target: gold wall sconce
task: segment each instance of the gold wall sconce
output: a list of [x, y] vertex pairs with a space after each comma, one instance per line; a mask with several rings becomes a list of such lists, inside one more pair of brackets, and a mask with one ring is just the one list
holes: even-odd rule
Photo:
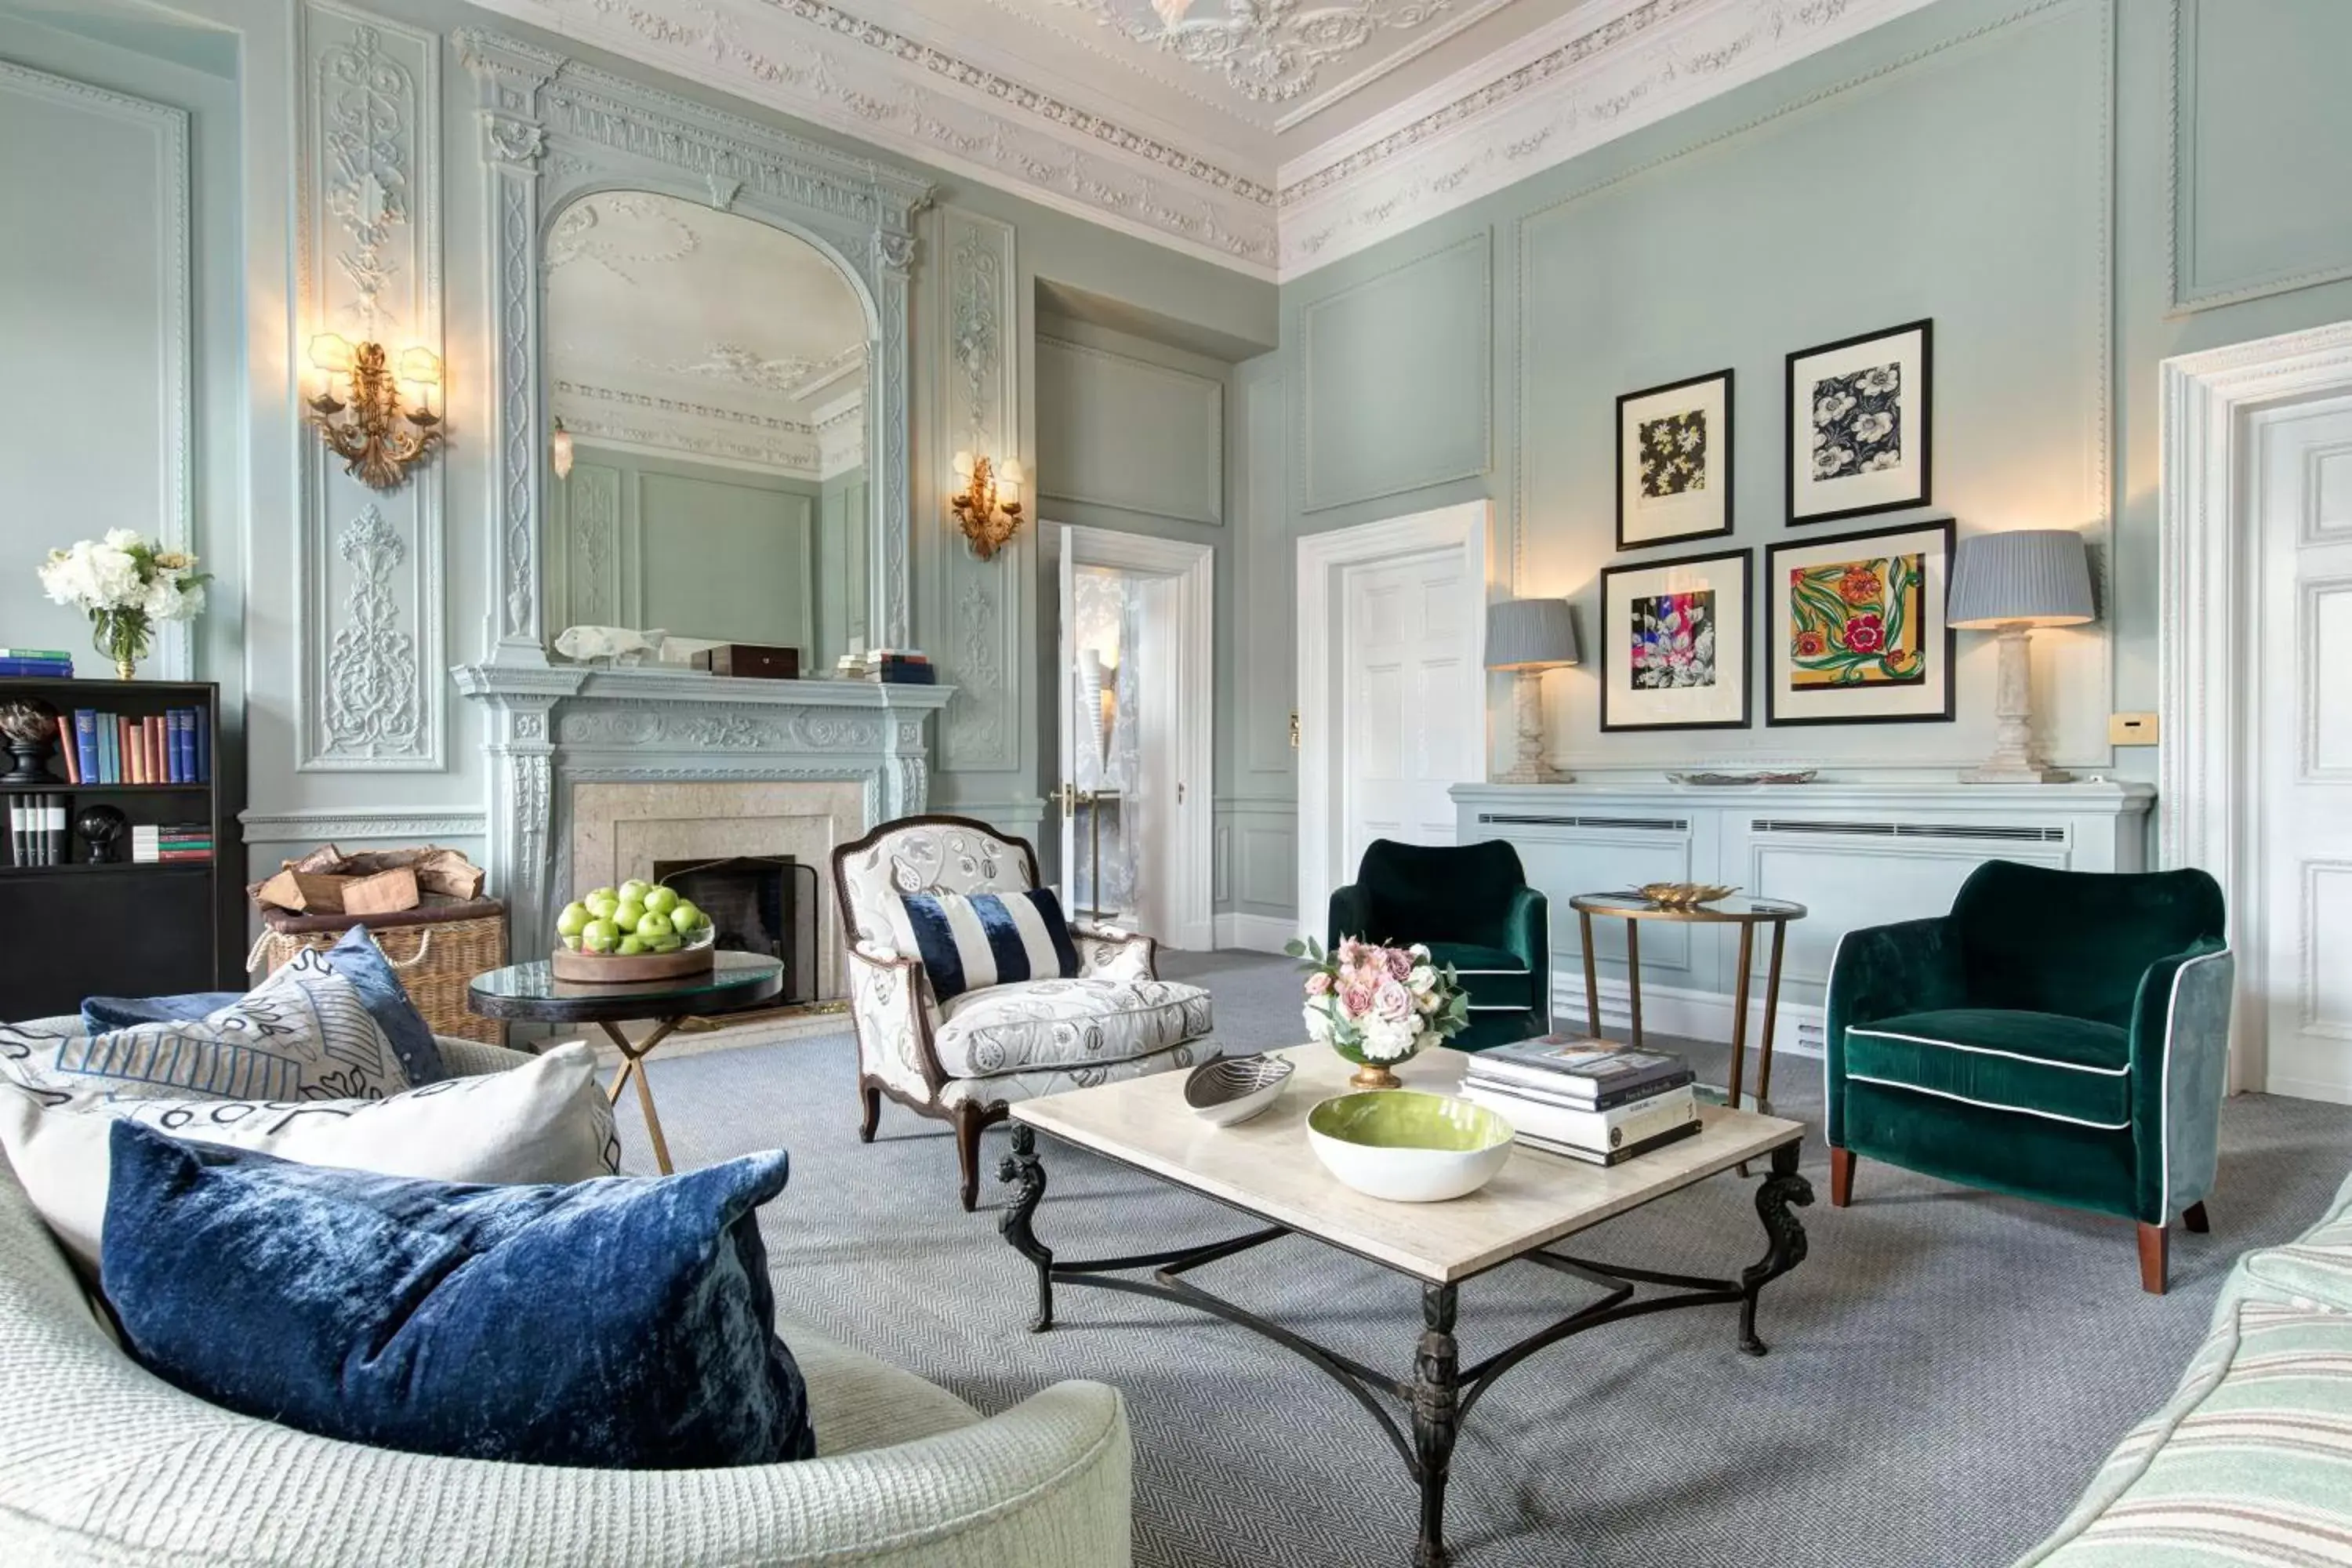
[[961, 531], [982, 560], [990, 559], [1012, 537], [1020, 524], [1023, 508], [1018, 494], [1024, 477], [1017, 460], [1007, 458], [999, 470], [987, 457], [960, 450], [954, 457], [954, 470], [965, 488], [950, 500]]
[[[423, 347], [411, 347], [401, 355], [395, 377], [383, 345], [372, 340], [354, 345], [338, 334], [322, 332], [310, 338], [308, 353], [312, 364], [327, 374], [325, 389], [306, 400], [312, 423], [329, 448], [346, 462], [346, 471], [372, 489], [387, 491], [399, 488], [410, 468], [443, 438], [440, 416], [432, 404], [443, 376], [440, 358]], [[405, 382], [414, 389], [414, 405], [404, 407], [397, 384]]]

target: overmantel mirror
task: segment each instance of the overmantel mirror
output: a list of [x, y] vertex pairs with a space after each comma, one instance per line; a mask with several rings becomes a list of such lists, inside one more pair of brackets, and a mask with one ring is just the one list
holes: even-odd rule
[[458, 46], [478, 83], [493, 250], [495, 518], [488, 662], [536, 666], [562, 629], [579, 624], [666, 631], [674, 656], [719, 641], [797, 647], [803, 674], [826, 674], [843, 652], [909, 641], [908, 281], [914, 218], [929, 187], [898, 172], [511, 39], [467, 31]]

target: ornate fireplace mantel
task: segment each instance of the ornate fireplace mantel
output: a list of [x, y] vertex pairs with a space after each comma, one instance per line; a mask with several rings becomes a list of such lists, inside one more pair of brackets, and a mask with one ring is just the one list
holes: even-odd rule
[[926, 717], [946, 706], [955, 688], [840, 680], [730, 679], [698, 671], [477, 664], [452, 670], [460, 693], [485, 707], [486, 750], [491, 761], [488, 858], [491, 884], [509, 904], [511, 951], [521, 956], [544, 951], [556, 894], [567, 893], [569, 788], [585, 782], [852, 781], [863, 785], [867, 826], [923, 810], [927, 791]]

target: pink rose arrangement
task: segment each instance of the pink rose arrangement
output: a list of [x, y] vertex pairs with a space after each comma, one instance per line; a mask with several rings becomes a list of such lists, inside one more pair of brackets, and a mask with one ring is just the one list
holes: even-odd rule
[[1433, 964], [1427, 945], [1383, 946], [1347, 936], [1328, 954], [1311, 939], [1290, 942], [1286, 951], [1305, 963], [1303, 1018], [1312, 1040], [1331, 1046], [1343, 1057], [1362, 1066], [1378, 1066], [1402, 1061], [1459, 1032], [1467, 1023], [1467, 996], [1451, 966]]

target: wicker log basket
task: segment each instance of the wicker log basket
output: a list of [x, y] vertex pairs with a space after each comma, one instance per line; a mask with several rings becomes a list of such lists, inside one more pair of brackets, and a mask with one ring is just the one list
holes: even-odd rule
[[507, 963], [507, 922], [503, 902], [488, 899], [435, 901], [429, 900], [415, 910], [360, 917], [344, 914], [300, 915], [263, 908], [259, 911], [265, 929], [249, 955], [247, 969], [271, 973], [305, 949], [322, 950], [332, 947], [353, 924], [365, 923], [381, 946], [414, 1005], [436, 1034], [503, 1045], [504, 1024], [475, 1015], [467, 1006], [467, 986], [475, 976]]

